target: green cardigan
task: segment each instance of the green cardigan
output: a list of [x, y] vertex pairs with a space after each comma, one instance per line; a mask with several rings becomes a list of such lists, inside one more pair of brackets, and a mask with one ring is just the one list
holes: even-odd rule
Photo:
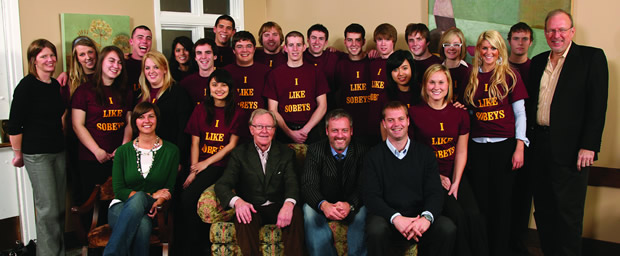
[[136, 151], [133, 146], [133, 141], [120, 146], [116, 151], [113, 163], [112, 177], [113, 179], [113, 187], [115, 198], [125, 202], [132, 191], [143, 191], [147, 193], [153, 193], [162, 188], [167, 188], [172, 194], [179, 164], [179, 150], [176, 145], [163, 139], [161, 148], [157, 151], [153, 165], [147, 177], [144, 179], [137, 169], [137, 164]]

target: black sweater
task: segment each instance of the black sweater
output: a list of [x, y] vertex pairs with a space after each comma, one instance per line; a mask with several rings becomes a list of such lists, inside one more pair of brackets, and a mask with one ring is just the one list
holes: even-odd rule
[[436, 219], [441, 213], [444, 197], [439, 177], [437, 161], [432, 150], [425, 145], [417, 143], [411, 139], [409, 150], [401, 161], [390, 151], [385, 142], [380, 143], [372, 148], [366, 156], [364, 170], [364, 203], [371, 214], [377, 215], [384, 218], [388, 221], [397, 212], [406, 217], [414, 217], [425, 211], [430, 211]]
[[62, 116], [65, 110], [65, 106], [60, 94], [60, 85], [54, 78], [50, 84], [39, 81], [34, 75], [26, 75], [15, 88], [12, 100], [9, 119], [8, 132], [11, 135], [23, 134], [21, 149], [23, 153], [28, 154], [57, 153], [64, 150], [64, 138], [62, 128]]

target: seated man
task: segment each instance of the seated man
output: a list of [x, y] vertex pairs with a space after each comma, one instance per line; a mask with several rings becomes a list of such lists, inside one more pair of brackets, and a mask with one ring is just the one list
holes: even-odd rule
[[382, 125], [387, 132], [387, 140], [373, 147], [366, 156], [364, 167], [364, 187], [363, 200], [369, 211], [366, 227], [367, 243], [369, 255], [403, 255], [402, 251], [415, 242], [419, 243], [420, 255], [450, 255], [454, 244], [456, 228], [451, 220], [440, 215], [442, 208], [444, 197], [439, 177], [437, 161], [432, 150], [426, 146], [409, 139], [408, 134], [409, 119], [407, 107], [400, 102], [394, 101], [386, 104], [382, 113]]
[[366, 249], [364, 243], [364, 228], [366, 217], [366, 209], [362, 204], [359, 192], [362, 177], [361, 173], [363, 158], [367, 150], [366, 146], [351, 139], [353, 132], [353, 122], [351, 117], [345, 110], [337, 109], [327, 113], [325, 120], [326, 132], [328, 139], [324, 139], [309, 146], [302, 178], [302, 194], [307, 203], [303, 205], [306, 242], [310, 255], [337, 255], [332, 240], [332, 233], [326, 221], [339, 221], [349, 226], [347, 234], [348, 255], [366, 255]]
[[302, 255], [305, 250], [304, 245], [303, 217], [300, 208], [295, 206], [299, 194], [297, 178], [293, 168], [294, 152], [285, 145], [272, 141], [275, 133], [276, 119], [273, 113], [264, 109], [257, 109], [251, 115], [249, 121], [253, 142], [246, 143], [238, 146], [231, 152], [229, 162], [222, 176], [215, 184], [215, 191], [220, 202], [234, 208], [236, 213], [234, 220], [239, 245], [244, 255], [261, 255], [259, 249], [259, 229], [264, 224], [273, 224], [282, 229], [284, 249], [284, 255]]

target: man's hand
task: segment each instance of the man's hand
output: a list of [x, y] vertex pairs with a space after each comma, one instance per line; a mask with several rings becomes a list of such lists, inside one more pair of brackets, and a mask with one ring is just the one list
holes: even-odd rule
[[423, 217], [418, 217], [417, 219], [412, 222], [409, 228], [411, 230], [409, 236], [408, 235], [408, 240], [412, 238], [417, 242], [419, 242], [419, 238], [423, 236], [421, 235], [426, 232], [430, 226], [430, 221]]
[[68, 80], [68, 76], [67, 72], [63, 72], [59, 74], [59, 75], [56, 79], [63, 88], [66, 84], [67, 85]]
[[293, 216], [293, 212], [294, 204], [290, 202], [285, 202], [279, 212], [277, 217], [277, 221], [276, 226], [279, 228], [283, 228], [289, 226], [291, 222]]
[[582, 167], [583, 168], [584, 168], [592, 165], [594, 160], [595, 152], [590, 150], [584, 149], [580, 149], [578, 153], [577, 168], [580, 172]]
[[307, 134], [304, 134], [302, 130], [291, 130], [289, 134], [288, 134], [291, 139], [296, 143], [304, 143], [307, 138]]
[[349, 214], [351, 210], [351, 205], [347, 202], [343, 202], [339, 201], [335, 203], [335, 205], [340, 212], [344, 215], [343, 219], [347, 217]]
[[100, 148], [94, 152], [94, 154], [95, 156], [98, 161], [98, 162], [103, 163], [109, 160], [114, 157], [110, 154], [109, 154], [104, 150]]
[[420, 217], [418, 216], [414, 218], [402, 216], [397, 216], [392, 221], [395, 227], [403, 236], [409, 240], [415, 236], [415, 235], [412, 224], [415, 220], [419, 219]]
[[450, 178], [449, 178], [445, 176], [440, 174], [440, 178], [442, 186], [445, 190], [449, 190], [451, 186], [451, 183]]
[[347, 216], [340, 211], [336, 205], [337, 204], [332, 204], [326, 201], [322, 203], [320, 207], [324, 214], [326, 218], [327, 218], [331, 220], [341, 220], [345, 218]]
[[367, 55], [369, 59], [376, 59], [380, 57], [380, 56], [379, 52], [375, 49], [371, 49], [373, 50], [368, 51]]
[[240, 197], [235, 203], [235, 212], [237, 219], [239, 223], [248, 224], [251, 222], [252, 218], [252, 213], [256, 213], [257, 212], [254, 208], [252, 204], [248, 203], [242, 199]]

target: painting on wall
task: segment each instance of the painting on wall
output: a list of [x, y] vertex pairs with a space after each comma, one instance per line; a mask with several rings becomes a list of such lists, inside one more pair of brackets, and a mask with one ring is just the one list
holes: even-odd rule
[[130, 35], [130, 16], [110, 15], [82, 14], [61, 13], [62, 52], [65, 56], [63, 70], [67, 71], [67, 66], [71, 57], [71, 48], [74, 39], [79, 36], [87, 36], [92, 39], [100, 51], [104, 46], [114, 45], [118, 47], [126, 53], [131, 53], [131, 48], [129, 43]]
[[474, 50], [478, 36], [483, 32], [487, 30], [497, 30], [506, 38], [511, 26], [519, 22], [524, 22], [531, 26], [534, 32], [533, 36], [534, 40], [529, 50], [529, 58], [549, 49], [544, 36], [544, 21], [548, 12], [555, 9], [563, 9], [570, 13], [572, 9], [572, 0], [550, 0], [546, 1], [528, 0], [505, 1], [489, 0], [470, 0], [466, 1], [458, 0], [429, 0], [429, 28], [431, 31], [431, 44], [429, 47], [433, 52], [437, 52], [438, 42], [442, 33], [452, 27], [457, 27], [463, 31], [468, 47], [468, 63]]

